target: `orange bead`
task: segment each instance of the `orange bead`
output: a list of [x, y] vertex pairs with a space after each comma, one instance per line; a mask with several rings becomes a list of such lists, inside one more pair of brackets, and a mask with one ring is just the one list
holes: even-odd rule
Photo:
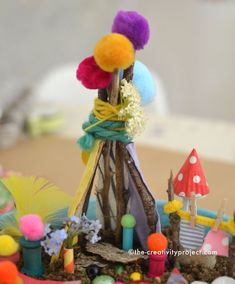
[[168, 245], [168, 243], [167, 238], [161, 233], [154, 233], [150, 235], [149, 234], [147, 241], [147, 246], [149, 251], [162, 251], [166, 249]]

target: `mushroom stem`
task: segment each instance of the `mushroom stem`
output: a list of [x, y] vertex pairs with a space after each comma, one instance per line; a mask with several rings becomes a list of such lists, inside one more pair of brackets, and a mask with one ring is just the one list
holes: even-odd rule
[[185, 197], [183, 197], [183, 210], [185, 211], [189, 211], [190, 205], [190, 199]]

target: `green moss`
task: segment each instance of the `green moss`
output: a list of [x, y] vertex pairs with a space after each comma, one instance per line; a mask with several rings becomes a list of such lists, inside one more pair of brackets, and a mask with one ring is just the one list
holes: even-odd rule
[[121, 220], [121, 223], [122, 227], [127, 228], [132, 228], [136, 225], [136, 221], [134, 216], [130, 214], [127, 214], [123, 215], [123, 216]]
[[118, 264], [114, 266], [116, 267], [114, 268], [115, 272], [115, 273], [120, 274], [124, 272], [124, 268], [123, 265]]

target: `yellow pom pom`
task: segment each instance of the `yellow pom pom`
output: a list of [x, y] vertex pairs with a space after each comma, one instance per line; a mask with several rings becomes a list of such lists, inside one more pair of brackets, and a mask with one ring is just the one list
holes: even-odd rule
[[176, 200], [176, 199], [174, 200], [169, 202], [164, 205], [164, 212], [167, 214], [173, 213], [179, 211], [183, 206], [182, 202], [180, 200]]
[[17, 252], [19, 248], [19, 246], [17, 242], [10, 236], [6, 235], [1, 235], [0, 238], [0, 256], [10, 256]]
[[131, 65], [134, 61], [135, 55], [134, 48], [132, 44], [129, 39], [120, 34], [112, 33], [105, 36], [99, 41], [95, 47], [94, 52], [94, 57], [96, 62], [103, 71], [112, 72], [116, 69], [125, 69]]
[[87, 165], [88, 160], [90, 155], [90, 153], [86, 151], [82, 151], [81, 158], [82, 156], [82, 160], [85, 166], [86, 165]]

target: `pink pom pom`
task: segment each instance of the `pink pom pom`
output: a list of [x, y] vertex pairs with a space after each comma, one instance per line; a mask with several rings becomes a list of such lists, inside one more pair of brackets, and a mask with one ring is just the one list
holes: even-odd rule
[[76, 75], [78, 80], [82, 81], [81, 82], [86, 88], [91, 89], [102, 89], [107, 88], [110, 83], [112, 79], [112, 73], [106, 72], [104, 71], [97, 65], [93, 56], [90, 56], [85, 59], [79, 64]]
[[33, 214], [23, 216], [20, 220], [20, 230], [26, 239], [31, 241], [35, 241], [39, 240], [43, 237], [44, 233], [44, 225], [40, 216]]

